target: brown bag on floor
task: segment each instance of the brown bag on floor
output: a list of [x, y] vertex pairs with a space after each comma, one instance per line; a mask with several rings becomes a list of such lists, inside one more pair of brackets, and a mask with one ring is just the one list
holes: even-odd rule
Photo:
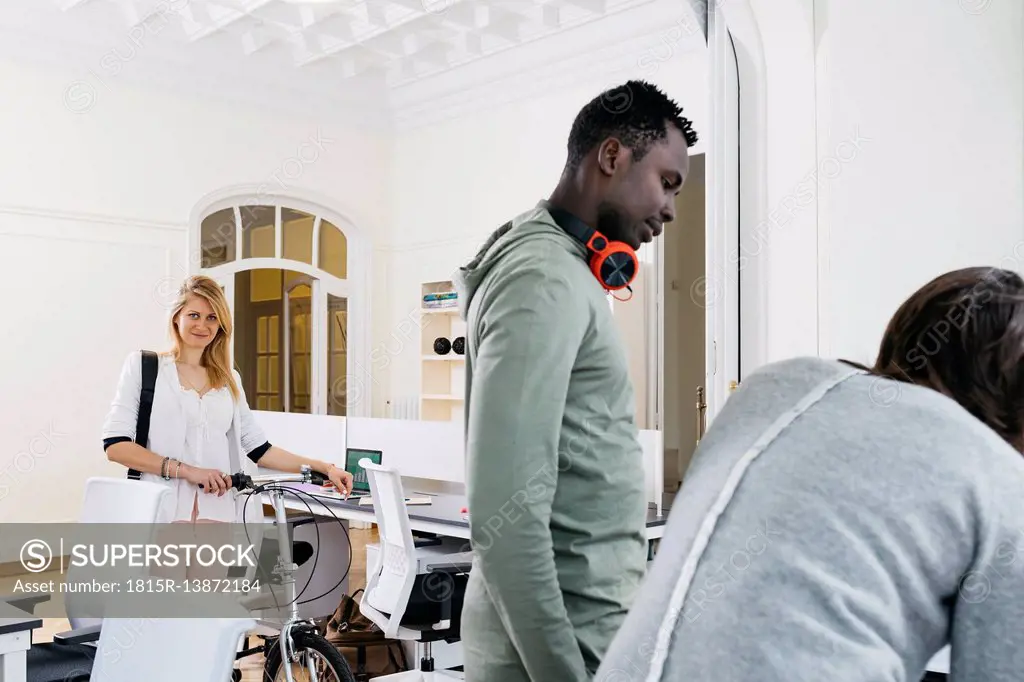
[[[351, 595], [343, 595], [337, 608], [327, 623], [325, 637], [347, 657], [355, 672], [369, 672], [376, 675], [408, 671], [402, 646], [398, 640], [387, 639], [381, 629], [360, 612], [359, 603], [356, 598], [364, 589], [359, 589]], [[366, 660], [364, 664], [372, 669], [365, 671], [357, 671], [359, 654], [359, 649], [363, 649]]]
[[359, 604], [355, 597], [364, 591], [360, 589], [351, 595], [343, 595], [334, 613], [327, 623], [326, 638], [333, 643], [340, 645], [366, 641], [371, 642], [384, 639], [382, 630], [360, 612]]

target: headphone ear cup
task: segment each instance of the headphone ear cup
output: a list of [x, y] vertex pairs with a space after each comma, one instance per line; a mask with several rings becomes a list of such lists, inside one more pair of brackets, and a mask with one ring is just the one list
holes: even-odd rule
[[638, 271], [638, 262], [635, 252], [627, 244], [620, 242], [610, 242], [604, 251], [594, 254], [591, 260], [591, 268], [593, 273], [606, 289], [612, 291], [628, 287], [634, 280]]

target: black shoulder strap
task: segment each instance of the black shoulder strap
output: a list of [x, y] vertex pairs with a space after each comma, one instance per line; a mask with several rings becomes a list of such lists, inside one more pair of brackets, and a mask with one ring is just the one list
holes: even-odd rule
[[[155, 352], [143, 349], [141, 358], [142, 370], [142, 380], [135, 442], [143, 447], [147, 447], [152, 406], [156, 380], [158, 372], [158, 358]], [[129, 468], [128, 478], [137, 480], [141, 478], [141, 472]]]

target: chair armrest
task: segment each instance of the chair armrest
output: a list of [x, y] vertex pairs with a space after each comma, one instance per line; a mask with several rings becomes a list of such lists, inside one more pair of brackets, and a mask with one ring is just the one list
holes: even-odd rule
[[444, 573], [452, 575], [463, 574], [469, 573], [472, 566], [472, 562], [463, 562], [461, 563], [453, 563], [431, 564], [426, 566], [426, 573]]
[[100, 624], [57, 633], [53, 637], [53, 643], [63, 645], [89, 643], [98, 641], [102, 625]]
[[[453, 616], [458, 617], [461, 611], [462, 595], [464, 588], [459, 590], [459, 585], [467, 579], [456, 577], [469, 575], [473, 563], [465, 561], [454, 561], [455, 557], [465, 559], [464, 555], [453, 555], [453, 560], [442, 563], [426, 565], [424, 577], [424, 594], [427, 598], [436, 603], [440, 611], [439, 615], [441, 621], [446, 623], [445, 629], [450, 628]], [[441, 576], [435, 580], [429, 576]]]
[[0, 596], [0, 601], [4, 602], [29, 614], [34, 614], [34, 609], [36, 605], [50, 600], [50, 594], [34, 594], [29, 596], [15, 595], [4, 595]]
[[419, 548], [433, 546], [440, 546], [442, 543], [442, 538], [436, 536], [426, 537], [414, 536], [414, 547]]

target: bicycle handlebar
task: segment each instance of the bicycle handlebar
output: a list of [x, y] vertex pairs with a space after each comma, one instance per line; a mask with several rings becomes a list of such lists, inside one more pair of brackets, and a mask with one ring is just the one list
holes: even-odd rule
[[[321, 473], [312, 470], [304, 465], [302, 473], [294, 473], [270, 474], [255, 476], [251, 476], [241, 473], [231, 473], [231, 487], [240, 491], [247, 489], [253, 489], [262, 485], [276, 483], [296, 482], [301, 483], [309, 483], [317, 485], [323, 485], [328, 481], [328, 477]], [[204, 489], [204, 484], [199, 484], [199, 489]]]

